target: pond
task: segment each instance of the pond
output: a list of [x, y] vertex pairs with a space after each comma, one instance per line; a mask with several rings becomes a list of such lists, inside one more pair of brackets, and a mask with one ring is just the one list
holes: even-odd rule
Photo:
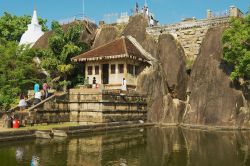
[[139, 165], [142, 166], [245, 166], [250, 165], [250, 132], [220, 132], [210, 131], [190, 130], [174, 127], [167, 127], [163, 128], [151, 127], [150, 128], [126, 130], [97, 133], [94, 135], [86, 135], [72, 136], [69, 138], [55, 138], [50, 140], [42, 139], [27, 140], [12, 142], [6, 142], [0, 143], [0, 166], [28, 165], [52, 166], [62, 166], [66, 165], [71, 166], [135, 166]]

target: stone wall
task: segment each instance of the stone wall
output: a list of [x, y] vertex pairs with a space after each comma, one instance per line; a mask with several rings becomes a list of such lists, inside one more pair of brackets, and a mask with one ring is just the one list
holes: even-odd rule
[[67, 94], [63, 95], [54, 97], [35, 108], [30, 111], [16, 112], [16, 116], [20, 121], [22, 125], [28, 124], [51, 123], [73, 122], [82, 123], [106, 123], [111, 122], [132, 121], [136, 121], [141, 120], [146, 121], [147, 114], [146, 109], [146, 98], [143, 96], [130, 93], [122, 95], [114, 93], [105, 92], [101, 92], [97, 89], [73, 89]]
[[194, 19], [186, 21], [179, 22], [179, 23], [162, 26], [152, 27], [147, 28], [147, 33], [148, 33], [153, 36], [154, 36], [155, 40], [158, 40], [158, 37], [162, 34], [171, 34], [174, 36], [184, 49], [185, 54], [189, 61], [194, 61], [198, 55], [200, 50], [201, 44], [209, 28], [214, 27], [220, 26], [228, 23], [229, 19], [229, 17], [219, 17], [217, 18], [198, 20]]

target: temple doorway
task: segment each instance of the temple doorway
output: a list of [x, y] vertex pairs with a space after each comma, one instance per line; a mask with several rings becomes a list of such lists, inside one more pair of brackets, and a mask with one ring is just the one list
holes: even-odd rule
[[102, 80], [103, 84], [109, 84], [109, 64], [103, 64], [102, 67]]

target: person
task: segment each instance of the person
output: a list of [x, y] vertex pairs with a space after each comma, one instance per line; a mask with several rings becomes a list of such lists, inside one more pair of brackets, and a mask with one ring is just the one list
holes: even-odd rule
[[43, 84], [44, 98], [46, 99], [48, 97], [48, 93], [49, 85], [46, 83]]
[[96, 79], [97, 78], [93, 77], [92, 88], [96, 88]]
[[34, 105], [39, 104], [37, 103], [41, 102], [41, 97], [42, 95], [40, 91], [39, 91], [35, 93]]
[[122, 83], [121, 89], [122, 91], [126, 91], [127, 89], [127, 84], [125, 78], [123, 78]]
[[147, 17], [149, 17], [149, 10], [147, 6], [145, 10], [146, 16]]
[[31, 164], [29, 165], [33, 166], [37, 166], [40, 165], [39, 162], [39, 157], [34, 155], [32, 157]]
[[154, 25], [154, 20], [153, 16], [151, 16], [149, 21], [150, 27], [153, 27]]
[[34, 86], [34, 93], [38, 92], [39, 90], [39, 84], [37, 82]]
[[19, 99], [20, 97], [20, 100], [18, 106], [20, 109], [20, 111], [24, 110], [27, 105], [27, 101], [26, 103], [25, 98], [23, 94], [24, 93], [21, 93]]

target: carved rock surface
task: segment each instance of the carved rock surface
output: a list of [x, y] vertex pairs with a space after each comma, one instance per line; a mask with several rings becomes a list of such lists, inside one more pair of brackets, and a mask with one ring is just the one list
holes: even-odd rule
[[243, 100], [241, 91], [235, 89], [233, 84], [229, 77], [230, 69], [221, 59], [222, 57], [222, 41], [221, 43], [222, 34], [225, 29], [224, 27], [217, 27], [209, 30], [202, 44], [201, 50], [200, 54], [194, 64], [189, 85], [191, 94], [190, 95], [190, 108], [185, 115], [184, 122], [188, 124], [211, 125], [226, 126], [230, 126], [241, 125], [237, 121], [240, 109], [243, 105]]

